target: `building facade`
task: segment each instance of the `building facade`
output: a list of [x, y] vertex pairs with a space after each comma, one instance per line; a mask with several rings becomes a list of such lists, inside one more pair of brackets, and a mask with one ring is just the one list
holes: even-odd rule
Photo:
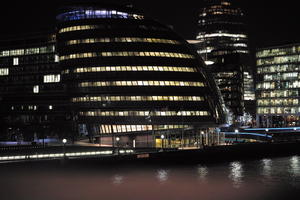
[[[243, 115], [245, 111], [250, 112], [254, 109], [254, 104], [255, 96], [254, 92], [253, 71], [251, 68], [248, 44], [248, 38], [244, 23], [244, 14], [242, 10], [232, 5], [231, 0], [205, 0], [205, 6], [200, 11], [198, 25], [198, 33], [196, 38], [199, 42], [196, 46], [201, 57], [205, 60], [211, 71], [215, 75], [216, 81], [220, 89], [226, 105], [236, 118]], [[245, 110], [245, 104], [247, 105]]]
[[[107, 146], [160, 147], [180, 147], [204, 144], [212, 144], [217, 142], [216, 135], [214, 128], [224, 122], [223, 114], [217, 88], [209, 73], [205, 70], [203, 62], [197, 53], [190, 48], [187, 42], [180, 37], [169, 28], [147, 17], [131, 8], [107, 5], [91, 4], [78, 4], [62, 7], [57, 14], [57, 26], [49, 52], [45, 53], [51, 60], [43, 61], [47, 67], [35, 60], [35, 55], [26, 54], [28, 48], [35, 46], [26, 41], [26, 45], [22, 47], [12, 47], [8, 45], [3, 51], [8, 63], [2, 62], [0, 69], [0, 80], [7, 84], [1, 87], [1, 100], [6, 102], [9, 111], [1, 113], [4, 118], [19, 117], [23, 116], [21, 110], [26, 108], [32, 117], [41, 125], [45, 118], [51, 122], [59, 122], [64, 124], [54, 123], [49, 124], [58, 128], [57, 133], [66, 135], [75, 139], [88, 135], [90, 142], [95, 142], [95, 137], [100, 145]], [[25, 64], [34, 67], [25, 73], [21, 70], [14, 72], [14, 63], [18, 63], [15, 57], [19, 58], [18, 67], [23, 66], [23, 55], [31, 62]], [[16, 94], [18, 90], [13, 87], [10, 94], [15, 101], [10, 101], [7, 93], [3, 92], [9, 88], [13, 79], [21, 91], [26, 86], [26, 94], [20, 93]], [[20, 80], [25, 80], [28, 73], [35, 74], [28, 86]], [[48, 115], [44, 112], [52, 113], [58, 111], [57, 115]], [[22, 120], [23, 126], [28, 127], [27, 121]], [[28, 94], [28, 102], [21, 99]], [[52, 88], [47, 93], [43, 91], [48, 87]], [[37, 55], [44, 54], [39, 48]], [[13, 53], [20, 48], [22, 53]], [[41, 110], [41, 116], [36, 115]], [[10, 127], [17, 127], [12, 123]], [[48, 65], [53, 67], [48, 69]]]
[[300, 44], [290, 44], [288, 45], [278, 46], [259, 49], [256, 54], [257, 64], [257, 82], [256, 86], [257, 98], [257, 119], [258, 127], [280, 127], [299, 126], [299, 120], [300, 106], [299, 102], [300, 76]]
[[3, 39], [0, 43], [0, 87], [1, 127], [1, 140], [30, 140], [47, 135], [52, 135], [57, 123], [64, 119], [62, 104], [64, 97], [64, 89], [61, 83], [61, 71], [59, 67], [58, 58], [56, 51], [56, 36], [52, 33], [39, 33], [20, 37]]

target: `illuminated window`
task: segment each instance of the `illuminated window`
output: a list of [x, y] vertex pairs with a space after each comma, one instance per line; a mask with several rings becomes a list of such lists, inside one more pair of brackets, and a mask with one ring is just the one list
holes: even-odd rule
[[0, 76], [4, 76], [9, 75], [9, 68], [0, 68]]
[[101, 57], [118, 57], [118, 56], [122, 57], [133, 56], [142, 57], [150, 55], [150, 57], [168, 57], [177, 58], [192, 59], [196, 58], [192, 55], [188, 54], [177, 53], [159, 52], [116, 52], [100, 52], [100, 55], [94, 52], [92, 53], [87, 53], [71, 54], [63, 56], [59, 56], [61, 61], [65, 60], [76, 59], [84, 58]]
[[19, 65], [19, 58], [13, 58], [13, 65]]
[[33, 93], [39, 93], [39, 85], [35, 85], [34, 87], [33, 85]]
[[44, 83], [49, 83], [60, 82], [61, 79], [60, 74], [55, 74], [57, 75], [52, 74], [54, 75], [44, 75]]
[[85, 82], [79, 83], [79, 87], [97, 87], [116, 86], [171, 86], [190, 87], [204, 87], [204, 83], [202, 82], [193, 82], [175, 81], [112, 81], [110, 82]]

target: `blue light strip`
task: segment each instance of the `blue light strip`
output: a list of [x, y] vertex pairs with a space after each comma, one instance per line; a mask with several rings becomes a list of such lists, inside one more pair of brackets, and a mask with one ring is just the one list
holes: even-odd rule
[[248, 131], [254, 130], [252, 131], [266, 131], [266, 129], [270, 130], [268, 131], [273, 130], [292, 130], [297, 129], [295, 130], [300, 130], [300, 127], [287, 127], [285, 128], [256, 128], [242, 129]]
[[272, 136], [264, 134], [254, 133], [240, 132], [237, 133], [233, 132], [225, 132], [225, 135], [251, 135], [255, 136], [264, 137], [272, 138]]

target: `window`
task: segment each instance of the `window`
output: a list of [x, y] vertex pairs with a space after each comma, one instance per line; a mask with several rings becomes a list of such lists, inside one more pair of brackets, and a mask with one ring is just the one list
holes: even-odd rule
[[13, 65], [19, 65], [19, 58], [13, 58]]
[[34, 87], [33, 85], [33, 93], [39, 93], [39, 85], [35, 85]]
[[0, 68], [0, 76], [4, 76], [9, 75], [9, 69], [7, 68]]
[[44, 83], [51, 83], [60, 82], [61, 78], [60, 79], [60, 74], [55, 74], [57, 75], [44, 75]]

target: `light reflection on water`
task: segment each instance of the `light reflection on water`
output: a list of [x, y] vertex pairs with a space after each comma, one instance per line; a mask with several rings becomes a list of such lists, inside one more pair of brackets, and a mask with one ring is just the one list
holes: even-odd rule
[[206, 182], [207, 177], [208, 173], [208, 168], [205, 166], [203, 166], [199, 165], [197, 169], [199, 180], [203, 182]]
[[160, 183], [167, 181], [168, 179], [168, 171], [163, 169], [159, 169], [158, 171], [157, 169], [157, 175], [156, 176], [159, 182], [162, 182]]
[[229, 177], [232, 181], [233, 186], [234, 188], [238, 188], [241, 187], [241, 186], [243, 182], [243, 170], [241, 162], [233, 162], [231, 163], [230, 164], [230, 172]]
[[106, 168], [99, 167], [99, 165], [86, 168], [84, 167], [75, 168], [68, 166], [57, 166], [53, 167], [43, 166], [36, 166], [0, 167], [0, 176], [1, 200], [12, 199], [48, 200], [57, 199], [70, 199], [74, 200], [89, 199], [133, 200], [138, 199], [164, 199], [180, 200], [184, 199], [191, 200], [224, 200], [238, 199], [249, 200], [257, 199], [260, 200], [279, 200], [278, 190], [286, 187], [295, 190], [287, 192], [283, 191], [284, 195], [291, 194], [295, 191], [300, 190], [300, 156], [290, 156], [292, 157], [274, 158], [265, 158], [260, 160], [242, 161], [237, 161], [224, 163], [204, 164], [181, 166], [170, 165], [166, 166], [152, 165], [118, 166], [112, 165]]

